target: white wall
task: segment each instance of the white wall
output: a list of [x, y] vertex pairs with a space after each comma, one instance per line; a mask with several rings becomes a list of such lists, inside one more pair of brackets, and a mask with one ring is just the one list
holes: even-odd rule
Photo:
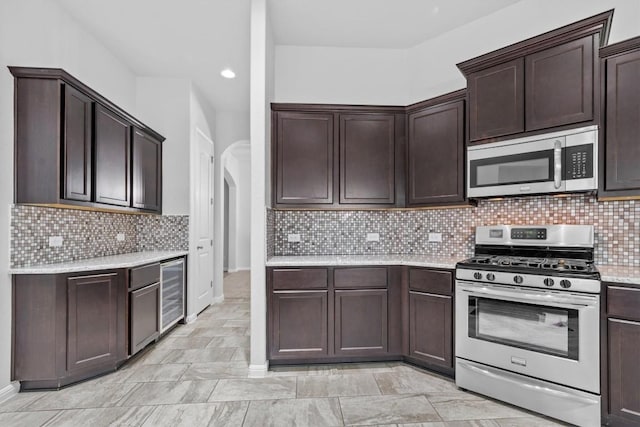
[[58, 67], [64, 69], [126, 110], [135, 112], [135, 76], [127, 66], [122, 63], [90, 34], [85, 31], [55, 2], [48, 0], [2, 0], [0, 6], [0, 243], [0, 390], [10, 383], [11, 328], [11, 284], [7, 270], [9, 262], [9, 207], [13, 199], [13, 80], [6, 65], [49, 67]]
[[163, 215], [190, 215], [190, 196], [188, 190], [190, 183], [190, 102], [191, 84], [189, 80], [170, 78], [138, 77], [136, 87], [137, 111], [138, 118], [167, 138], [163, 143]]
[[275, 46], [275, 102], [298, 102], [358, 104], [404, 105], [408, 90], [407, 51], [402, 49], [379, 49], [285, 46]]
[[251, 180], [251, 331], [249, 376], [264, 376], [268, 367], [266, 356], [266, 274], [265, 270], [266, 252], [266, 226], [265, 209], [267, 205], [267, 186], [269, 182], [267, 148], [270, 144], [269, 125], [269, 105], [273, 95], [273, 74], [272, 68], [274, 54], [273, 39], [269, 20], [266, 0], [251, 0], [251, 98], [250, 102]]
[[216, 151], [216, 157], [218, 157], [232, 144], [238, 141], [249, 140], [250, 129], [249, 114], [245, 112], [240, 112], [218, 111], [216, 114], [216, 127], [215, 131]]
[[406, 105], [466, 87], [466, 83], [456, 64], [491, 51], [610, 9], [615, 8], [609, 43], [617, 42], [640, 34], [640, 0], [562, 0], [544, 7], [539, 0], [523, 0], [508, 7], [413, 47], [405, 49], [373, 49], [325, 47], [276, 46], [275, 102], [330, 103], [396, 105]]
[[229, 234], [235, 237], [233, 244], [230, 243], [230, 252], [232, 247], [234, 251], [234, 264], [233, 268], [236, 270], [246, 270], [250, 268], [251, 228], [251, 162], [248, 140], [247, 142], [234, 145], [229, 151], [229, 156], [226, 160], [226, 166], [233, 177], [236, 187], [235, 208], [229, 212], [235, 212], [235, 217], [232, 225], [231, 221], [229, 225], [235, 227], [235, 232]]

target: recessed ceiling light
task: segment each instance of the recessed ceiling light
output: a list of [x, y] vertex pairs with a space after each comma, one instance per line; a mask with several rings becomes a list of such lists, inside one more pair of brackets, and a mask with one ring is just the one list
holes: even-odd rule
[[224, 78], [231, 79], [235, 78], [236, 75], [234, 71], [228, 68], [224, 69], [220, 73]]

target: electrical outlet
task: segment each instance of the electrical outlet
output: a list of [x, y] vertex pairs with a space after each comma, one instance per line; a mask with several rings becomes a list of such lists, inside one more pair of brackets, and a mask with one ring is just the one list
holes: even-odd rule
[[116, 236], [116, 240], [119, 242], [121, 242], [125, 241], [125, 234], [123, 233], [118, 233]]
[[301, 235], [298, 233], [290, 233], [289, 235], [288, 233], [287, 240], [289, 242], [301, 242]]
[[63, 244], [63, 237], [61, 236], [50, 236], [49, 239], [49, 247], [61, 247]]
[[380, 240], [380, 234], [378, 233], [367, 233], [366, 236], [366, 240], [368, 241], [375, 242], [379, 242]]
[[442, 242], [442, 233], [429, 233], [428, 236], [428, 241], [431, 242]]

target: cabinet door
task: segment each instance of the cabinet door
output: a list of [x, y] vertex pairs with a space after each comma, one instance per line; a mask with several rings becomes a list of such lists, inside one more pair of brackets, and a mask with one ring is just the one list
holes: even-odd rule
[[115, 364], [118, 358], [117, 337], [118, 299], [118, 273], [109, 273], [86, 276], [72, 277], [67, 280], [67, 366], [67, 372], [79, 371], [109, 364]]
[[[606, 123], [604, 143], [604, 186], [600, 190], [604, 190], [604, 195], [616, 195], [631, 196], [640, 194], [640, 138], [640, 50], [637, 50], [607, 59], [606, 68]], [[606, 194], [612, 191], [616, 193]]]
[[409, 326], [410, 356], [428, 363], [449, 368], [453, 367], [452, 346], [453, 341], [452, 332], [452, 298], [448, 296], [410, 292], [409, 297]]
[[388, 350], [388, 325], [387, 290], [335, 290], [335, 354], [342, 356], [361, 356], [385, 354]]
[[130, 206], [130, 127], [129, 123], [104, 107], [96, 104], [95, 125], [96, 175], [96, 202], [121, 206]]
[[593, 35], [526, 56], [525, 61], [526, 88], [525, 93], [526, 102], [525, 109], [526, 118], [525, 122], [527, 131], [540, 129], [592, 120], [593, 116], [594, 66], [594, 46]]
[[63, 181], [62, 197], [68, 200], [91, 201], [92, 193], [92, 155], [93, 103], [91, 99], [69, 85], [64, 85], [64, 102], [63, 135], [62, 139], [63, 147], [62, 153]]
[[161, 142], [135, 128], [132, 142], [133, 146], [132, 155], [133, 172], [132, 181], [132, 207], [153, 211], [160, 213], [162, 204], [161, 200], [162, 196], [162, 146]]
[[522, 132], [524, 131], [524, 61], [522, 57], [518, 59], [468, 75], [469, 107], [469, 128], [470, 140], [474, 141]]
[[395, 117], [391, 114], [341, 114], [340, 119], [340, 204], [395, 204]]
[[274, 162], [276, 171], [275, 182], [276, 204], [333, 204], [333, 176], [334, 131], [332, 114], [277, 112]]
[[464, 201], [464, 101], [459, 101], [444, 105], [431, 107], [421, 111], [409, 114], [408, 169], [408, 204], [412, 206]]
[[609, 378], [609, 411], [611, 415], [626, 422], [620, 425], [640, 425], [640, 366], [638, 362], [640, 358], [640, 323], [629, 321], [613, 319], [608, 319], [608, 342]]
[[287, 359], [324, 357], [328, 356], [328, 320], [327, 291], [276, 291], [271, 294], [270, 327], [271, 331], [270, 350], [270, 357], [274, 359]]
[[157, 283], [130, 293], [130, 354], [132, 355], [136, 353], [158, 337], [160, 330], [159, 317], [160, 295], [160, 285]]

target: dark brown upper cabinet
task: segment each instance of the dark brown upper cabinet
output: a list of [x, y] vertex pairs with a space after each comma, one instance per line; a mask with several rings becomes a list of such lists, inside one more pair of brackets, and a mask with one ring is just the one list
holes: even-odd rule
[[594, 51], [598, 47], [594, 45], [594, 36], [588, 36], [525, 57], [525, 73], [526, 79], [525, 98], [526, 102], [525, 111], [525, 127], [527, 131], [531, 131], [593, 120], [594, 116], [594, 108], [593, 95], [596, 90], [594, 73], [597, 68]]
[[312, 204], [333, 204], [334, 184], [334, 119], [333, 114], [294, 112], [277, 112], [274, 116], [275, 143], [273, 157], [275, 175], [274, 179], [275, 187], [274, 195], [276, 204], [304, 205]]
[[132, 161], [133, 165], [132, 188], [132, 207], [147, 210], [160, 213], [162, 208], [162, 143], [150, 135], [134, 127], [132, 145]]
[[600, 179], [598, 195], [603, 199], [640, 198], [640, 128], [640, 37], [607, 46], [600, 51], [602, 62], [604, 94], [603, 99], [604, 132], [600, 132]]
[[125, 120], [101, 105], [96, 107], [95, 134], [96, 170], [96, 202], [121, 206], [129, 206], [131, 194], [131, 131], [130, 124]]
[[467, 78], [469, 97], [469, 128], [470, 140], [474, 141], [524, 132], [524, 62], [522, 58], [517, 59], [470, 74]]
[[91, 201], [92, 195], [92, 140], [93, 118], [93, 101], [88, 97], [69, 85], [64, 85], [63, 146], [63, 195], [63, 199], [83, 201]]
[[[161, 213], [161, 143], [164, 138], [101, 95], [61, 69], [18, 67], [8, 67], [15, 78], [15, 182], [14, 197], [15, 203], [121, 211]], [[146, 135], [147, 139], [154, 142], [154, 147], [145, 142], [133, 147], [136, 151], [132, 154], [132, 132], [134, 128]], [[132, 176], [142, 178], [132, 183]]]
[[339, 141], [340, 151], [340, 204], [388, 204], [393, 205], [395, 201], [395, 124], [394, 114], [340, 114], [340, 137]]
[[464, 149], [465, 145], [464, 126], [465, 111], [464, 106], [466, 91], [462, 90], [408, 107], [407, 182], [407, 207], [460, 203], [464, 202]]
[[400, 207], [404, 205], [404, 156], [405, 120], [404, 107], [391, 107], [303, 104], [272, 104], [272, 156], [273, 206], [278, 207], [338, 208], [353, 207]]
[[599, 105], [599, 69], [595, 50], [607, 43], [613, 10], [605, 12], [458, 64], [459, 68], [467, 78], [468, 85], [469, 141], [480, 143], [582, 125], [599, 124], [599, 109], [593, 106]]

